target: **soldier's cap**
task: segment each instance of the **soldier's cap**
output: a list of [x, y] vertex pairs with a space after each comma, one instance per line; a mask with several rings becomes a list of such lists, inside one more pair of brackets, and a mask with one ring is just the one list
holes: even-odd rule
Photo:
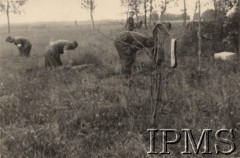
[[133, 11], [128, 12], [131, 13], [135, 14], [135, 12]]

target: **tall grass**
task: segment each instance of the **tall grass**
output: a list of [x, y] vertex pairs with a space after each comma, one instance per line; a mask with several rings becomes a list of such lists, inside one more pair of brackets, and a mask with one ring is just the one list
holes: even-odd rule
[[[16, 35], [22, 35], [31, 40], [33, 47], [31, 57], [27, 59], [19, 57], [15, 47], [4, 42], [4, 35], [0, 37], [1, 50], [0, 69], [0, 135], [1, 139], [0, 144], [1, 157], [11, 158], [28, 157], [51, 157], [62, 158], [69, 157], [73, 158], [84, 157], [100, 158], [111, 157], [152, 157], [147, 152], [149, 145], [149, 134], [147, 133], [153, 108], [150, 104], [150, 72], [147, 68], [144, 73], [134, 72], [133, 76], [128, 80], [120, 75], [116, 75], [114, 70], [118, 63], [118, 56], [111, 40], [106, 39], [96, 32], [83, 28], [62, 28], [54, 29], [45, 27], [26, 31], [18, 31], [12, 33]], [[239, 66], [223, 62], [214, 62], [204, 61], [204, 70], [200, 76], [196, 70], [196, 60], [192, 57], [180, 57], [179, 66], [176, 70], [165, 68], [164, 73], [163, 102], [157, 113], [157, 128], [172, 128], [176, 129], [189, 128], [195, 133], [199, 133], [199, 129], [210, 128], [214, 130], [221, 128], [232, 128], [239, 131], [239, 97], [240, 81]], [[81, 71], [75, 70], [50, 70], [44, 69], [43, 53], [45, 48], [51, 40], [59, 39], [77, 40], [80, 46], [69, 55], [78, 64], [93, 63], [93, 67]], [[183, 142], [169, 149], [174, 153], [168, 157], [179, 157], [179, 153], [183, 150]], [[102, 31], [106, 34], [112, 36], [115, 31], [108, 28]], [[176, 26], [173, 32], [174, 36], [180, 36], [180, 29]], [[62, 59], [65, 65], [69, 62], [68, 55], [63, 55]], [[149, 66], [149, 60], [142, 59], [142, 62]], [[191, 155], [185, 157], [203, 157], [200, 155]], [[235, 157], [240, 155], [239, 150], [235, 152]], [[239, 146], [239, 137], [235, 141]], [[157, 147], [160, 151], [160, 140]], [[138, 59], [144, 58], [141, 54]]]

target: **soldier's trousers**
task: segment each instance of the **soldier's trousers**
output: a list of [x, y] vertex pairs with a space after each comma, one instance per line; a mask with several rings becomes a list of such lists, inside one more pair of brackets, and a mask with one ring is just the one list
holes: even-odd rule
[[57, 57], [52, 56], [52, 54], [48, 53], [46, 53], [45, 56], [45, 67], [52, 67], [50, 68], [55, 67], [62, 66], [62, 61], [61, 63], [60, 55]]
[[28, 44], [24, 45], [25, 46], [19, 48], [19, 53], [21, 57], [26, 56], [24, 57], [29, 57], [32, 46], [31, 44]]
[[124, 43], [120, 41], [115, 41], [114, 44], [119, 55], [121, 62], [122, 66], [122, 70], [121, 72], [126, 75], [130, 75], [131, 73], [132, 67], [136, 59], [136, 51], [132, 50], [131, 49], [129, 45]]

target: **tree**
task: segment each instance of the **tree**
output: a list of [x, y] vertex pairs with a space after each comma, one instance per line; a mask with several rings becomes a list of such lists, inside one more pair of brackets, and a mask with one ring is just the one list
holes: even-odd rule
[[237, 7], [237, 15], [236, 15], [238, 19], [238, 52], [240, 55], [240, 20], [239, 22], [240, 14], [240, 1], [238, 0]]
[[183, 23], [184, 29], [186, 29], [187, 17], [187, 13], [186, 4], [186, 0], [183, 0], [184, 7], [183, 12]]
[[219, 0], [212, 0], [213, 2], [214, 9], [214, 13], [215, 21], [217, 19], [217, 15], [218, 7], [217, 1]]
[[215, 19], [216, 21], [216, 14], [215, 10], [211, 9], [210, 9], [206, 10], [206, 11], [202, 13], [202, 19], [207, 20], [214, 20]]
[[96, 7], [95, 0], [81, 0], [81, 4], [83, 9], [86, 9], [90, 11], [90, 16], [92, 23], [92, 27], [95, 28], [94, 19], [93, 17], [93, 13]]
[[152, 18], [153, 4], [153, 0], [149, 0], [150, 9], [149, 10], [150, 14], [149, 12], [149, 24], [151, 27], [152, 23]]
[[127, 17], [128, 19], [129, 11], [129, 5], [132, 0], [120, 0], [121, 4], [121, 6], [123, 6], [127, 8]]
[[0, 12], [4, 12], [6, 14], [8, 23], [8, 32], [9, 34], [11, 30], [10, 27], [10, 13], [16, 14], [20, 14], [22, 12], [21, 7], [26, 4], [27, 0], [1, 0], [0, 3]]
[[198, 4], [196, 0], [195, 4], [195, 8], [193, 17], [192, 21], [193, 21], [197, 18], [198, 18], [197, 14], [198, 16], [197, 11]]
[[198, 70], [202, 69], [201, 68], [201, 59], [202, 47], [202, 43], [201, 28], [201, 4], [200, 0], [197, 1], [198, 7], [198, 50], [199, 64]]
[[160, 3], [160, 21], [163, 21], [164, 15], [165, 11], [166, 13], [167, 7], [170, 2], [176, 1], [178, 0], [161, 0]]
[[167, 8], [167, 6], [169, 2], [168, 0], [164, 0], [163, 5], [161, 7], [160, 20], [161, 21], [163, 21], [163, 17], [165, 12]]
[[147, 8], [148, 10], [147, 6], [148, 0], [144, 0], [143, 2], [144, 6], [144, 23], [146, 29], [147, 27]]
[[240, 0], [218, 0], [218, 4], [219, 4], [218, 8], [218, 12], [220, 9], [225, 16], [223, 27], [224, 28], [225, 36], [224, 41], [230, 44], [235, 47], [236, 52], [240, 53], [240, 20], [239, 22], [240, 16]]
[[214, 8], [214, 19], [217, 20], [220, 18], [221, 19], [223, 19], [226, 9], [226, 6], [228, 2], [227, 1], [231, 2], [228, 0], [212, 0], [212, 1]]
[[138, 16], [140, 12], [140, 5], [142, 4], [142, 0], [121, 0], [121, 5], [123, 6], [127, 6], [128, 8], [128, 10], [127, 15], [129, 11], [129, 9], [130, 9], [134, 11], [135, 12], [137, 23], [139, 20], [139, 16]]
[[240, 19], [240, 0], [239, 0], [236, 2], [235, 0], [235, 4], [233, 3], [230, 4], [231, 8], [228, 11], [226, 15], [228, 16], [228, 19], [226, 21], [226, 28], [228, 31], [228, 39], [230, 39], [230, 42], [233, 42], [235, 46], [238, 53], [240, 53]]
[[139, 20], [139, 16], [138, 16], [140, 12], [140, 6], [142, 2], [142, 0], [132, 0], [129, 5], [130, 5], [130, 8], [135, 11], [136, 19], [137, 23]]

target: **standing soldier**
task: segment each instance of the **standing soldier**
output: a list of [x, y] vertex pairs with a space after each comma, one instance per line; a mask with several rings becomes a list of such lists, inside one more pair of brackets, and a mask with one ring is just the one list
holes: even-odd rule
[[25, 56], [25, 57], [29, 57], [32, 46], [32, 44], [27, 39], [20, 37], [13, 37], [9, 36], [6, 38], [6, 42], [13, 43], [18, 47], [20, 56], [22, 57]]
[[122, 73], [128, 76], [132, 73], [131, 72], [132, 66], [135, 61], [136, 57], [136, 53], [137, 51], [142, 49], [145, 47], [149, 48], [154, 47], [154, 42], [152, 37], [147, 37], [137, 32], [127, 31], [126, 31], [118, 33], [115, 37], [114, 44], [118, 52], [120, 59], [122, 63]]
[[55, 67], [62, 66], [62, 64], [60, 56], [62, 54], [64, 54], [64, 52], [68, 52], [69, 50], [73, 50], [78, 47], [78, 43], [76, 41], [60, 40], [59, 40], [52, 43], [46, 48], [45, 59], [45, 66], [50, 68]]
[[128, 31], [134, 31], [135, 29], [135, 25], [133, 17], [134, 15], [134, 11], [131, 11], [129, 14], [129, 16], [126, 22], [126, 25], [125, 26]]

